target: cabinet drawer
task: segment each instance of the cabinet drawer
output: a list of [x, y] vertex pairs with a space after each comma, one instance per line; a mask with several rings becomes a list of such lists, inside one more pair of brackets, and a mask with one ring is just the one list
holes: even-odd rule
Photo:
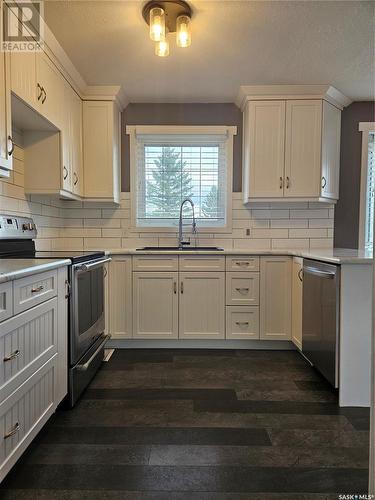
[[158, 255], [156, 256], [152, 255], [133, 256], [133, 271], [178, 271], [178, 256], [174, 255]]
[[44, 365], [17, 390], [0, 405], [0, 481], [1, 481], [48, 419], [55, 409], [55, 390], [57, 363], [57, 355]]
[[0, 401], [4, 399], [46, 362], [57, 352], [57, 298], [53, 299], [34, 308], [32, 311], [28, 311], [6, 321], [1, 325], [0, 342]]
[[247, 256], [226, 256], [226, 271], [252, 271], [259, 272], [259, 257]]
[[180, 256], [179, 261], [179, 271], [200, 271], [204, 272], [211, 271], [225, 271], [225, 256], [216, 256], [212, 255], [210, 256]]
[[12, 282], [7, 282], [0, 284], [0, 322], [5, 320], [10, 317], [13, 313], [13, 286]]
[[239, 306], [226, 306], [226, 339], [259, 339], [259, 307]]
[[53, 270], [53, 271], [46, 272], [30, 276], [14, 281], [14, 314], [20, 313], [57, 295], [57, 271]]
[[259, 273], [247, 272], [228, 272], [226, 275], [226, 304], [229, 305], [251, 305], [249, 306], [259, 305]]

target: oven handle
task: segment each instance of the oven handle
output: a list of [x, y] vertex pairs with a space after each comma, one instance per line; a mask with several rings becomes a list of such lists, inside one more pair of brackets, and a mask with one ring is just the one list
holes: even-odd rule
[[101, 260], [86, 264], [80, 264], [80, 265], [76, 267], [76, 271], [81, 272], [85, 272], [101, 267], [106, 263], [111, 261], [113, 259], [109, 258], [106, 258]]
[[86, 363], [81, 365], [77, 365], [76, 368], [79, 371], [87, 371], [91, 363], [95, 358], [99, 352], [102, 348], [105, 343], [110, 339], [110, 335], [105, 335], [103, 338], [103, 340], [95, 351]]

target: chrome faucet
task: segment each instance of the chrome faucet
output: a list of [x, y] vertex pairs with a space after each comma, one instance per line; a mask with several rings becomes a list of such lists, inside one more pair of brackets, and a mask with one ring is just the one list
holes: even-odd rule
[[179, 223], [178, 245], [179, 248], [183, 248], [184, 245], [188, 245], [189, 243], [183, 241], [183, 208], [186, 202], [190, 203], [193, 212], [192, 231], [193, 234], [196, 234], [197, 230], [197, 226], [195, 216], [194, 208], [194, 204], [191, 198], [187, 197], [182, 201], [180, 206]]

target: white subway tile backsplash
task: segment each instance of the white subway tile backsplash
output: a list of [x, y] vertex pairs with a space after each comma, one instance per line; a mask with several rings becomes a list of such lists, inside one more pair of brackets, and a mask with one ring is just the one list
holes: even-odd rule
[[[120, 207], [109, 204], [69, 201], [37, 195], [25, 195], [23, 188], [23, 170], [22, 151], [17, 147], [17, 155], [14, 162], [14, 172], [9, 180], [0, 180], [0, 212], [33, 216], [38, 228], [38, 237], [36, 243], [38, 250], [76, 250], [91, 249], [132, 248], [155, 245], [168, 246], [177, 244], [177, 232], [165, 233], [148, 233], [132, 228], [130, 198], [130, 193], [122, 193]], [[242, 201], [242, 193], [233, 193], [232, 230], [226, 233], [203, 233], [198, 231], [197, 241], [199, 245], [219, 246], [228, 249], [233, 248], [255, 250], [285, 249], [302, 248], [329, 248], [333, 246], [334, 204], [298, 202], [249, 203], [245, 206]], [[185, 234], [195, 245], [195, 239], [186, 230]], [[250, 235], [246, 235], [246, 230], [250, 230]]]

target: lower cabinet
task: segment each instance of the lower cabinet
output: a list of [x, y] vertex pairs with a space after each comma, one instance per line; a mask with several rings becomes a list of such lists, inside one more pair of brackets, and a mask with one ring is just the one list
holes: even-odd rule
[[132, 338], [132, 260], [131, 256], [122, 256], [113, 258], [108, 267], [107, 296], [107, 331], [113, 339], [120, 338]]
[[154, 339], [178, 339], [178, 272], [133, 272], [133, 338]]
[[226, 339], [259, 339], [259, 307], [247, 306], [226, 306]]
[[179, 303], [179, 338], [184, 339], [225, 339], [225, 272], [180, 272]]
[[0, 442], [0, 480], [1, 482], [14, 464], [44, 425], [55, 410], [57, 403], [57, 396], [58, 370], [57, 359], [58, 355], [55, 355], [37, 371], [22, 385], [0, 404], [0, 431], [2, 434]]
[[261, 275], [260, 294], [260, 339], [279, 340], [291, 340], [291, 274], [292, 258], [280, 256], [267, 256], [261, 258], [260, 271]]
[[303, 259], [294, 256], [292, 266], [292, 341], [301, 351], [302, 347], [302, 309], [303, 287], [302, 283]]

